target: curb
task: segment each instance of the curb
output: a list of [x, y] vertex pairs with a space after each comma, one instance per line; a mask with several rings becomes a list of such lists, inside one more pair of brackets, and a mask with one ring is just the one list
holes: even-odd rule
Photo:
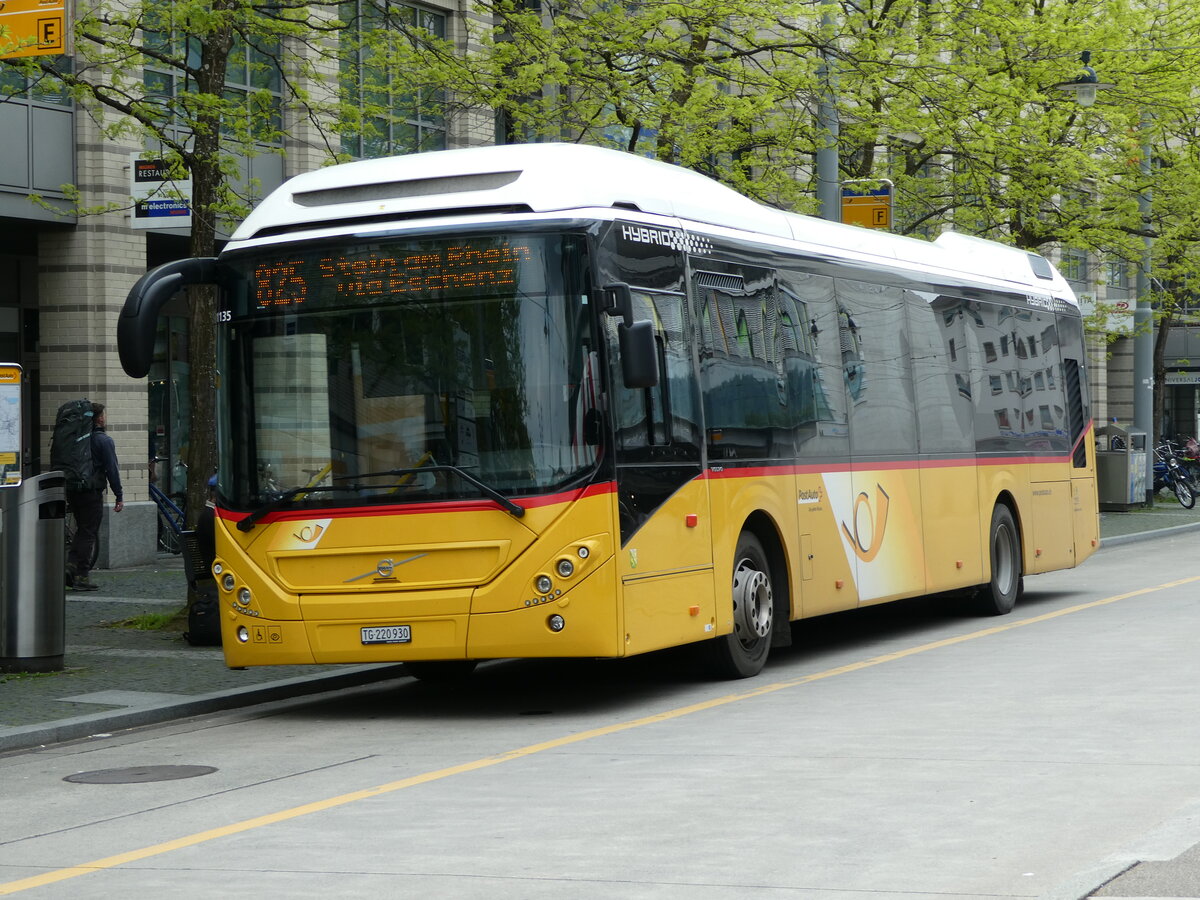
[[123, 730], [180, 719], [192, 716], [239, 708], [316, 693], [363, 685], [404, 676], [403, 664], [389, 664], [355, 665], [332, 673], [288, 678], [257, 685], [206, 694], [148, 707], [98, 713], [43, 723], [0, 730], [0, 752], [27, 750], [93, 736], [99, 733]]
[[1163, 528], [1153, 529], [1122, 535], [1117, 535], [1101, 539], [1100, 549], [1118, 545], [1137, 542], [1194, 531], [1200, 528], [1200, 522], [1196, 522]]

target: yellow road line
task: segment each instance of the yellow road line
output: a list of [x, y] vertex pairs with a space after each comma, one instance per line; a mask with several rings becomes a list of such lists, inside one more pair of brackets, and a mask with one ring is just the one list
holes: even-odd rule
[[253, 818], [93, 861], [27, 878], [0, 884], [0, 895], [7, 895], [161, 855], [177, 850], [412, 787], [487, 768], [547, 751], [644, 726], [667, 721], [806, 684], [862, 670], [922, 653], [993, 635], [1200, 580], [1199, 575], [1105, 598], [950, 638], [940, 640], [796, 678], [764, 685], [742, 692], [530, 745], [495, 755]]

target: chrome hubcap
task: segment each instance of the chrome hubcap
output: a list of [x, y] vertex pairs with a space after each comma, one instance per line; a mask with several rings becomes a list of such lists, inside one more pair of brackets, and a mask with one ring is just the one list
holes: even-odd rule
[[733, 582], [734, 625], [736, 637], [744, 644], [749, 645], [769, 635], [771, 628], [773, 612], [773, 597], [770, 581], [767, 575], [758, 569], [748, 560], [741, 560], [735, 570]]

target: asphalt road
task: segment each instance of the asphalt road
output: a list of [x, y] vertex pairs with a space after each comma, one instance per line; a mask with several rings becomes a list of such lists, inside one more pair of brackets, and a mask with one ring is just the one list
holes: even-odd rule
[[959, 898], [1125, 896], [1192, 896], [1188, 863], [1200, 838], [1200, 565], [1193, 534], [1105, 549], [1078, 570], [1028, 578], [1026, 598], [1009, 617], [979, 620], [935, 600], [911, 601], [800, 624], [795, 647], [777, 654], [762, 676], [742, 682], [699, 681], [681, 652], [620, 662], [496, 663], [483, 666], [465, 689], [398, 680], [0, 757], [0, 894], [80, 898], [166, 893], [178, 898], [219, 896], [533, 898]]

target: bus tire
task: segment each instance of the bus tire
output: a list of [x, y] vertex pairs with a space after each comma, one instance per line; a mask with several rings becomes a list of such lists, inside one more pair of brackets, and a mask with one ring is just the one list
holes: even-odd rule
[[733, 631], [701, 645], [707, 653], [708, 668], [716, 676], [730, 679], [752, 677], [761, 671], [769, 655], [774, 617], [774, 594], [771, 569], [762, 544], [753, 533], [744, 530], [739, 538], [734, 557], [732, 586]]
[[425, 682], [441, 684], [451, 683], [465, 680], [471, 675], [477, 665], [477, 660], [455, 660], [433, 661], [409, 661], [404, 663], [407, 673], [418, 680]]
[[1014, 517], [1009, 507], [1001, 503], [994, 506], [989, 533], [989, 548], [991, 575], [989, 583], [981, 588], [978, 595], [979, 613], [987, 615], [1004, 615], [1012, 610], [1023, 589], [1021, 540]]

